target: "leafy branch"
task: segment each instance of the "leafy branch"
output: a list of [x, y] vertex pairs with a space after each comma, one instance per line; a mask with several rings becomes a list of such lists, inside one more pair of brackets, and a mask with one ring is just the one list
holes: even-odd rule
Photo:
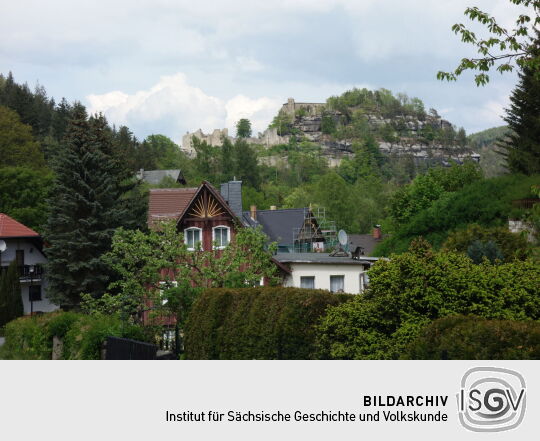
[[540, 0], [510, 0], [513, 4], [531, 8], [534, 13], [533, 17], [521, 13], [515, 21], [515, 28], [509, 31], [501, 26], [494, 17], [476, 7], [467, 8], [464, 13], [472, 22], [477, 21], [486, 27], [490, 34], [489, 38], [481, 39], [463, 24], [454, 24], [451, 29], [455, 34], [461, 36], [461, 41], [474, 45], [481, 57], [475, 58], [463, 58], [455, 70], [451, 72], [439, 71], [436, 78], [443, 81], [455, 81], [464, 71], [469, 70], [480, 71], [475, 76], [476, 86], [485, 86], [489, 81], [489, 72], [493, 67], [502, 74], [513, 71], [515, 64], [519, 67], [529, 66], [537, 71], [540, 66], [540, 60], [532, 54], [533, 46], [530, 41], [529, 32], [540, 25]]

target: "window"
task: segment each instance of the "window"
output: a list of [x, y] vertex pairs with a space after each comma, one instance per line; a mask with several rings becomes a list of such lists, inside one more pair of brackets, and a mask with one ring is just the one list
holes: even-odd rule
[[300, 278], [300, 286], [301, 288], [314, 289], [315, 287], [315, 277], [313, 276], [304, 276]]
[[202, 230], [199, 228], [194, 227], [184, 230], [184, 239], [188, 249], [192, 251], [196, 249], [198, 246], [197, 244], [201, 242], [201, 234]]
[[223, 249], [229, 244], [230, 240], [230, 228], [225, 226], [218, 226], [213, 228], [213, 241], [215, 249]]
[[30, 286], [29, 287], [29, 299], [31, 302], [38, 301], [42, 301], [41, 285], [32, 285]]
[[342, 275], [334, 275], [330, 276], [330, 291], [333, 292], [337, 293], [344, 292], [344, 276]]
[[169, 290], [167, 289], [175, 288], [178, 286], [178, 282], [175, 280], [171, 280], [173, 281], [160, 281], [159, 284], [163, 289], [159, 289], [159, 293], [161, 300], [162, 305], [164, 305], [168, 303], [168, 299], [164, 296], [164, 290]]

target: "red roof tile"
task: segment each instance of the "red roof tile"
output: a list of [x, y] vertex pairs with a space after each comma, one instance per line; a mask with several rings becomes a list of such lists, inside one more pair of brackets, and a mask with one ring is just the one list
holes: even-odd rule
[[0, 238], [32, 237], [39, 237], [38, 233], [27, 227], [5, 214], [0, 213]]
[[177, 219], [190, 202], [199, 188], [171, 188], [169, 189], [150, 189], [149, 199], [148, 220], [149, 222], [163, 219]]

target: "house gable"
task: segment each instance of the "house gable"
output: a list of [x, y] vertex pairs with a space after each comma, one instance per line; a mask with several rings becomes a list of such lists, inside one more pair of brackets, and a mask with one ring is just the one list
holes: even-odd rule
[[237, 228], [241, 225], [240, 221], [232, 211], [228, 204], [212, 185], [205, 180], [198, 189], [189, 203], [187, 204], [178, 218], [177, 225], [178, 230], [187, 236], [187, 230], [191, 229], [201, 232], [196, 233], [202, 243], [203, 250], [212, 250], [214, 242], [217, 240], [216, 233], [216, 229], [221, 228], [220, 234], [229, 241], [235, 236]]

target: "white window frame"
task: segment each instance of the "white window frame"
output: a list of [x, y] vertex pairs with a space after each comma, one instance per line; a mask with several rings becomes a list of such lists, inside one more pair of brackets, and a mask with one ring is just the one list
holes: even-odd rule
[[[312, 275], [314, 276], [300, 276], [300, 286], [302, 289], [302, 279], [305, 278], [313, 279], [313, 288], [311, 289], [317, 289], [315, 288], [316, 284], [316, 276]], [[304, 288], [305, 289], [310, 289], [308, 288]]]
[[[330, 291], [333, 293], [344, 293], [345, 291], [345, 275], [343, 274], [333, 274], [329, 276], [330, 286]], [[337, 278], [338, 277], [342, 278], [343, 282], [343, 289], [338, 291], [333, 291], [332, 288], [332, 279], [333, 277]]]
[[230, 227], [229, 227], [225, 225], [219, 225], [212, 228], [212, 237], [213, 249], [223, 249], [227, 247], [225, 246], [216, 246], [214, 245], [216, 240], [215, 235], [216, 237], [215, 233], [216, 229], [221, 228], [225, 228], [227, 231], [227, 245], [230, 243], [231, 239], [231, 234]]
[[[175, 280], [168, 280], [166, 281], [161, 281], [160, 280], [159, 285], [165, 287], [168, 285], [170, 285], [169, 289], [173, 287], [175, 288], [178, 287], [178, 282]], [[159, 289], [159, 294], [161, 301], [162, 305], [168, 304], [168, 300], [163, 298], [163, 289]]]
[[199, 238], [200, 236], [199, 244], [200, 242], [202, 247], [203, 236], [202, 229], [197, 227], [191, 227], [184, 229], [184, 241], [188, 248], [186, 248], [190, 251], [195, 251], [196, 247], [196, 243], [195, 242], [194, 247], [190, 247], [189, 248], [188, 240], [188, 231], [199, 231]]

